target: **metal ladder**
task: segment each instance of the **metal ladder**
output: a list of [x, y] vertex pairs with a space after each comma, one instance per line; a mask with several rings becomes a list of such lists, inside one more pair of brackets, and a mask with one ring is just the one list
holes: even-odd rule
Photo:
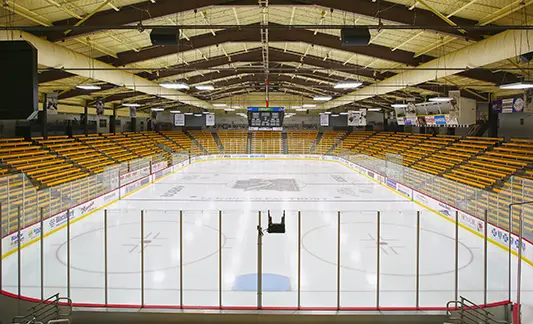
[[60, 294], [56, 294], [28, 309], [25, 315], [17, 316], [13, 318], [12, 323], [23, 324], [69, 324], [72, 311], [72, 302], [70, 298], [63, 298], [58, 295]]

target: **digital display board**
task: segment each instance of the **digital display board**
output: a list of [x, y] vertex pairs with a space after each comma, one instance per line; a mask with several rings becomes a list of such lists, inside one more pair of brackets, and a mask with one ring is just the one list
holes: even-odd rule
[[251, 130], [281, 130], [283, 125], [284, 109], [283, 107], [274, 107], [270, 108], [262, 107], [248, 107], [247, 113], [248, 115], [248, 125]]

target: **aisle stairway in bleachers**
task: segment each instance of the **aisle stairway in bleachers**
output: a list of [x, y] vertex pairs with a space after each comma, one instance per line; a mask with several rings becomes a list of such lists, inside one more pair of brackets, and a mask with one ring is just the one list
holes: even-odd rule
[[315, 153], [318, 154], [325, 154], [343, 137], [344, 137], [347, 132], [345, 131], [327, 131], [327, 132], [323, 134], [323, 135], [317, 144], [315, 149]]
[[37, 143], [76, 164], [81, 166], [93, 174], [102, 172], [105, 168], [105, 167], [116, 163], [112, 158], [97, 151], [92, 149], [86, 144], [78, 140], [64, 136], [46, 140], [40, 139], [36, 139]]
[[187, 132], [191, 135], [193, 141], [196, 141], [197, 145], [201, 147], [207, 154], [215, 154], [219, 152], [219, 148], [211, 132], [206, 130], [191, 130]]
[[89, 175], [89, 172], [80, 166], [68, 161], [49, 149], [45, 148], [35, 141], [27, 141], [21, 138], [14, 139], [0, 139], [0, 160], [9, 168], [17, 172], [24, 172], [32, 181], [35, 186], [52, 186], [75, 180]]
[[216, 132], [211, 132], [211, 134], [213, 137], [218, 148], [219, 153], [224, 151], [224, 148], [221, 142], [220, 137], [219, 137], [217, 132], [215, 131]]
[[221, 152], [229, 154], [247, 154], [248, 136], [248, 132], [245, 130], [218, 130], [217, 133], [221, 143], [223, 149]]
[[167, 151], [168, 152], [180, 152], [184, 153], [185, 149], [179, 145], [162, 134], [158, 133], [154, 131], [147, 131], [142, 133], [143, 135], [147, 137], [152, 141], [159, 147]]
[[193, 145], [191, 138], [183, 132], [179, 131], [162, 131], [161, 134], [162, 135], [172, 142], [178, 145], [184, 149], [192, 154], [199, 154], [201, 151], [196, 144], [193, 148]]
[[133, 159], [139, 158], [140, 156], [128, 150], [121, 146], [116, 142], [112, 140], [105, 136], [106, 134], [99, 136], [95, 134], [87, 136], [83, 135], [75, 135], [76, 139], [87, 145], [94, 150], [103, 154], [109, 156], [113, 159], [118, 162], [122, 162], [127, 161]]
[[355, 132], [351, 132], [333, 151], [333, 153], [345, 154], [349, 154], [351, 149], [360, 144], [371, 137], [375, 132], [371, 131], [357, 131]]

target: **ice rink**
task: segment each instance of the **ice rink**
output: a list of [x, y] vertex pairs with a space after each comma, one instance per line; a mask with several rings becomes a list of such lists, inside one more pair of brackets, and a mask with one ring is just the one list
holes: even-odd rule
[[[262, 212], [262, 226], [266, 228], [268, 209], [277, 222], [285, 209], [287, 234], [264, 234], [262, 247], [263, 291], [263, 306], [296, 307], [300, 286], [302, 307], [335, 307], [337, 303], [337, 285], [340, 285], [340, 307], [376, 307], [378, 280], [380, 307], [414, 307], [416, 302], [417, 244], [416, 212], [420, 211], [419, 289], [420, 306], [443, 307], [454, 298], [455, 276], [455, 224], [339, 164], [322, 161], [268, 161], [212, 161], [193, 164], [161, 180], [108, 207], [107, 247], [107, 270], [105, 263], [104, 210], [99, 211], [73, 224], [70, 231], [70, 261], [67, 254], [67, 233], [64, 229], [46, 238], [43, 245], [45, 295], [68, 295], [66, 278], [70, 277], [70, 295], [75, 303], [104, 303], [106, 269], [108, 274], [108, 304], [141, 305], [141, 286], [144, 281], [144, 304], [152, 305], [218, 306], [220, 296], [224, 306], [256, 306], [258, 212]], [[458, 262], [459, 294], [477, 303], [483, 303], [484, 259], [483, 240], [469, 231], [459, 228]], [[508, 299], [508, 253], [489, 242], [487, 259], [488, 302]], [[35, 243], [21, 250], [21, 295], [40, 298], [40, 243]], [[17, 253], [4, 260], [3, 289], [17, 294]], [[523, 262], [522, 298], [525, 314], [529, 314], [533, 300], [533, 270]], [[513, 257], [512, 284], [514, 294], [517, 259]], [[180, 301], [180, 258], [182, 263], [183, 297]], [[144, 265], [141, 264], [141, 236], [144, 249]], [[221, 273], [222, 292], [219, 297], [219, 269]], [[144, 225], [141, 229], [141, 210], [144, 210]], [[298, 228], [298, 210], [301, 214], [300, 232]], [[378, 210], [381, 222], [378, 236]], [[339, 258], [340, 262], [339, 282], [337, 276]], [[180, 253], [180, 232], [183, 244]], [[183, 216], [180, 228], [180, 209]], [[378, 248], [380, 257], [378, 275]], [[66, 266], [71, 265], [69, 274]], [[340, 253], [337, 248], [340, 239]]]

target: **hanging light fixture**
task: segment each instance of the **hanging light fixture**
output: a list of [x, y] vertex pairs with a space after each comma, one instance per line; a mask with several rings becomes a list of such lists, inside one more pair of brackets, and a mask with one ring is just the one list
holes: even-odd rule
[[160, 86], [164, 88], [171, 89], [189, 89], [189, 87], [186, 83], [180, 82], [176, 83], [172, 82], [163, 82], [165, 83], [160, 83]]
[[398, 104], [391, 104], [391, 107], [394, 108], [404, 108], [408, 107], [408, 104], [400, 103], [396, 103]]
[[92, 85], [89, 84], [85, 85], [77, 85], [76, 88], [84, 90], [101, 90], [101, 87], [97, 85]]
[[315, 96], [313, 99], [313, 100], [318, 101], [328, 101], [332, 99], [332, 97], [330, 96]]
[[431, 102], [446, 102], [451, 101], [455, 98], [449, 97], [435, 97], [427, 99]]
[[203, 91], [207, 91], [214, 90], [214, 86], [209, 84], [205, 84], [207, 85], [197, 85], [194, 87], [198, 90]]
[[533, 82], [531, 81], [521, 81], [523, 82], [519, 82], [508, 84], [504, 84], [499, 86], [500, 89], [526, 89], [533, 88]]
[[347, 82], [341, 82], [337, 83], [334, 87], [336, 89], [349, 89], [356, 88], [362, 85], [362, 82], [354, 81], [351, 81]]

